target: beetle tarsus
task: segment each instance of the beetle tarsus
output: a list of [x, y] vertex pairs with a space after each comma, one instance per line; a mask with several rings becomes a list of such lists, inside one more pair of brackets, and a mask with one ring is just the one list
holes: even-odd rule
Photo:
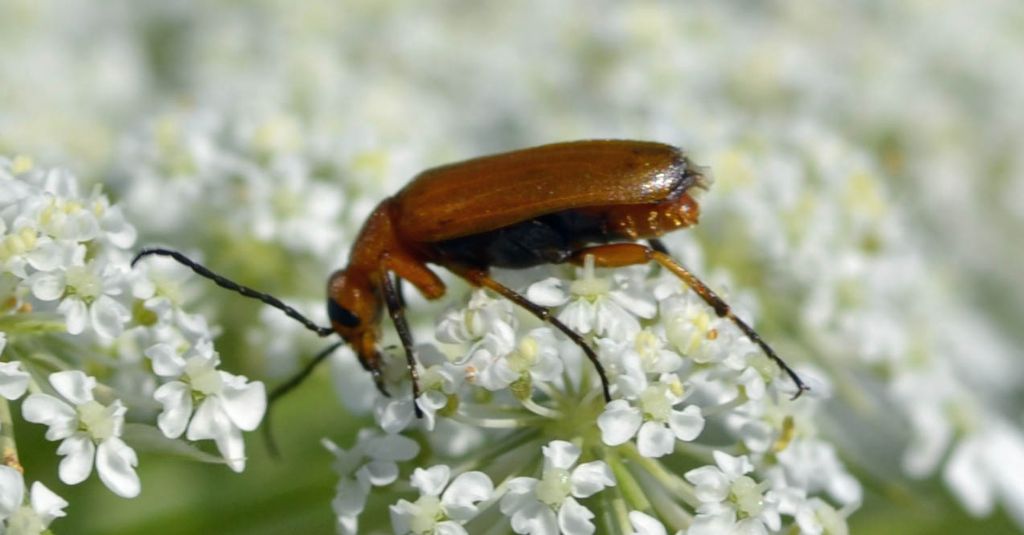
[[373, 367], [370, 371], [377, 389], [383, 396], [387, 397], [391, 397], [390, 393], [389, 393], [385, 384], [382, 372], [378, 367]]

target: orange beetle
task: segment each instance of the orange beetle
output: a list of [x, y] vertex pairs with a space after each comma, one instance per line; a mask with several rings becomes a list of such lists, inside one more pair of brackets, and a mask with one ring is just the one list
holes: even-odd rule
[[[600, 375], [605, 399], [611, 401], [607, 376], [592, 347], [543, 307], [490, 277], [490, 267], [520, 268], [553, 263], [581, 263], [589, 255], [599, 267], [613, 267], [656, 262], [679, 277], [722, 317], [728, 318], [788, 374], [798, 388], [795, 398], [808, 388], [799, 377], [719, 296], [668, 254], [656, 238], [669, 231], [694, 225], [698, 222], [699, 206], [689, 190], [707, 187], [704, 175], [680, 149], [660, 143], [623, 140], [592, 140], [552, 144], [473, 159], [424, 171], [394, 196], [383, 200], [368, 218], [351, 249], [347, 266], [331, 275], [327, 287], [330, 328], [318, 326], [273, 297], [227, 280], [176, 252], [164, 249], [143, 249], [132, 262], [150, 254], [170, 256], [222, 286], [273, 305], [324, 337], [336, 332], [352, 347], [385, 396], [378, 343], [381, 312], [386, 307], [405, 348], [414, 396], [420, 395], [411, 334], [404, 316], [399, 281], [408, 281], [430, 300], [445, 294], [445, 285], [427, 264], [441, 265], [474, 286], [491, 289], [561, 331], [582, 348]], [[274, 392], [273, 398], [294, 386], [340, 343], [321, 353], [304, 371]], [[651, 246], [635, 243], [640, 239], [650, 240]]]

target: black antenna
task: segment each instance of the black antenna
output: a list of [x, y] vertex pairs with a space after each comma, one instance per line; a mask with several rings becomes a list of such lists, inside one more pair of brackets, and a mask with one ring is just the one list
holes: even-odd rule
[[133, 268], [142, 257], [151, 255], [168, 256], [188, 267], [197, 274], [211, 280], [221, 287], [238, 293], [244, 296], [255, 299], [281, 310], [290, 317], [301, 323], [308, 329], [323, 337], [325, 337], [335, 332], [333, 328], [319, 326], [293, 308], [285, 304], [278, 299], [270, 295], [237, 283], [215, 273], [176, 251], [160, 248], [145, 248], [140, 251], [130, 263]]
[[316, 367], [339, 347], [346, 342], [340, 341], [328, 346], [311, 359], [301, 370], [270, 392], [268, 396], [268, 403], [263, 425], [263, 437], [268, 451], [273, 458], [280, 459], [280, 454], [272, 428], [272, 409], [276, 401], [299, 385], [313, 372]]

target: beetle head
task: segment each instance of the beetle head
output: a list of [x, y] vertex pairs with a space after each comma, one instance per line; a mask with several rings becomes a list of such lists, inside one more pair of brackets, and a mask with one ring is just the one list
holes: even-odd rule
[[327, 304], [328, 313], [333, 329], [353, 345], [364, 331], [374, 331], [380, 311], [380, 302], [366, 274], [358, 270], [340, 270], [332, 274], [328, 281], [327, 291], [328, 295]]

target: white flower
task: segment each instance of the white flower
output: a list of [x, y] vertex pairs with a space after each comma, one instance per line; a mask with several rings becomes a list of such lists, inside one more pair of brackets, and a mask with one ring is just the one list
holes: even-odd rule
[[39, 482], [34, 482], [30, 491], [29, 504], [23, 504], [25, 490], [23, 475], [17, 470], [5, 465], [0, 465], [0, 533], [6, 533], [10, 535], [37, 535], [45, 532], [52, 521], [65, 515], [63, 509], [69, 504]]
[[253, 431], [263, 418], [266, 408], [266, 393], [263, 383], [218, 370], [219, 359], [209, 339], [202, 339], [196, 343], [187, 359], [179, 355], [167, 344], [156, 344], [145, 352], [152, 359], [154, 372], [161, 377], [175, 379], [160, 386], [154, 393], [154, 398], [164, 406], [158, 418], [158, 426], [167, 437], [176, 438], [185, 433], [189, 440], [213, 439], [230, 468], [240, 473], [245, 467], [245, 446], [241, 431]]
[[593, 256], [587, 255], [581, 277], [570, 282], [568, 295], [561, 288], [558, 279], [546, 279], [527, 287], [526, 297], [548, 307], [564, 305], [557, 315], [558, 319], [577, 332], [583, 334], [591, 333], [616, 339], [624, 339], [640, 331], [639, 318], [649, 319], [655, 316], [657, 310], [653, 297], [648, 294], [639, 283], [626, 277], [622, 272], [616, 273], [611, 279], [595, 277]]
[[26, 420], [47, 425], [46, 438], [51, 441], [62, 440], [57, 452], [64, 457], [59, 466], [60, 479], [67, 484], [78, 484], [88, 477], [95, 461], [97, 471], [103, 483], [121, 497], [135, 497], [140, 491], [140, 483], [134, 468], [138, 462], [135, 451], [120, 439], [126, 409], [118, 399], [106, 407], [95, 400], [92, 393], [97, 381], [78, 370], [51, 373], [49, 380], [54, 389], [71, 404], [47, 394], [32, 394], [23, 402], [22, 411]]
[[660, 302], [660, 312], [668, 340], [680, 353], [698, 363], [703, 364], [718, 361], [724, 357], [718, 338], [724, 321], [693, 291], [687, 290], [680, 294], [671, 295]]
[[702, 432], [705, 422], [699, 406], [689, 405], [682, 410], [672, 408], [682, 401], [682, 387], [675, 375], [666, 375], [662, 380], [647, 387], [633, 400], [635, 406], [627, 399], [612, 400], [596, 421], [602, 433], [602, 441], [609, 446], [618, 446], [637, 436], [638, 451], [645, 457], [661, 457], [673, 452], [675, 440], [692, 441]]
[[1008, 511], [1018, 523], [1024, 524], [1024, 488], [1020, 485], [1024, 474], [1024, 435], [1017, 429], [1002, 421], [995, 420], [986, 422], [956, 445], [943, 472], [943, 477], [949, 487], [970, 513], [976, 515], [988, 514], [994, 509], [997, 497], [1001, 498]]
[[787, 487], [775, 490], [775, 494], [778, 498], [778, 509], [780, 513], [794, 517], [803, 535], [848, 535], [849, 531], [844, 514], [820, 498], [815, 497], [808, 499], [804, 490], [794, 487]]
[[480, 289], [473, 292], [467, 305], [463, 307], [449, 309], [439, 317], [435, 330], [438, 341], [450, 344], [471, 344], [476, 343], [490, 334], [500, 331], [514, 331], [517, 323], [513, 314], [512, 305], [506, 300], [493, 297], [484, 290]]
[[[420, 396], [414, 400], [411, 395], [405, 364], [393, 361], [395, 365], [392, 372], [401, 371], [400, 380], [392, 384], [391, 389], [402, 393], [393, 397], [385, 397], [376, 392], [375, 416], [381, 428], [389, 433], [398, 433], [420, 419], [425, 430], [432, 431], [436, 424], [437, 412], [448, 405], [449, 396], [453, 396], [461, 385], [464, 374], [459, 368], [447, 362], [433, 345], [419, 345], [416, 350], [417, 360], [417, 371], [419, 376]], [[422, 418], [416, 416], [415, 407], [419, 408]]]
[[754, 469], [747, 456], [734, 457], [717, 450], [712, 452], [717, 466], [704, 466], [684, 473], [684, 478], [695, 485], [694, 494], [701, 504], [698, 508], [698, 513], [687, 533], [691, 535], [713, 535], [719, 533], [764, 533], [768, 530], [776, 531], [780, 529], [781, 523], [774, 496], [763, 494], [761, 485], [747, 475]]
[[419, 453], [420, 447], [415, 441], [401, 435], [377, 434], [365, 429], [360, 434], [355, 446], [350, 450], [345, 450], [329, 440], [324, 439], [323, 444], [335, 457], [334, 468], [340, 477], [332, 507], [338, 519], [338, 532], [347, 535], [358, 533], [358, 518], [365, 507], [368, 495], [372, 487], [389, 485], [397, 479], [399, 472], [397, 463], [411, 460]]
[[506, 495], [502, 497], [500, 505], [502, 513], [511, 518], [513, 531], [522, 534], [547, 534], [562, 533], [574, 535], [585, 535], [593, 533], [595, 529], [591, 521], [593, 513], [577, 502], [575, 498], [585, 498], [615, 484], [610, 468], [602, 461], [594, 461], [582, 464], [573, 469], [581, 454], [580, 448], [568, 442], [556, 440], [543, 447], [544, 467], [541, 479], [526, 477], [517, 477], [508, 482]]
[[[121, 334], [124, 325], [130, 318], [130, 314], [126, 307], [115, 298], [121, 294], [124, 275], [121, 267], [99, 262], [82, 263], [80, 257], [75, 263], [62, 269], [48, 272], [38, 272], [30, 278], [33, 295], [44, 301], [61, 300], [56, 310], [65, 316], [69, 334], [81, 334], [89, 325], [99, 334], [107, 338], [115, 338]], [[76, 255], [82, 257], [87, 249], [83, 246], [78, 246]]]
[[838, 456], [833, 445], [822, 440], [810, 438], [797, 438], [778, 454], [779, 465], [786, 474], [786, 481], [809, 492], [824, 490], [837, 502], [842, 505], [857, 505], [861, 503], [863, 493], [860, 483], [846, 471]]
[[438, 465], [426, 469], [416, 468], [411, 479], [412, 485], [420, 490], [421, 496], [414, 502], [400, 500], [397, 504], [390, 506], [390, 511], [393, 530], [397, 535], [414, 534], [460, 535], [469, 533], [461, 526], [479, 514], [477, 503], [490, 499], [494, 491], [493, 484], [487, 475], [478, 471], [467, 472], [459, 475], [449, 485], [450, 469], [447, 465]]
[[[517, 342], [500, 344], [484, 344], [472, 354], [466, 367], [472, 371], [466, 373], [474, 378], [474, 383], [493, 391], [505, 389], [517, 380], [527, 380], [532, 382], [550, 382], [560, 377], [563, 369], [563, 363], [558, 353], [558, 345], [553, 333], [549, 328], [541, 327], [532, 330], [520, 337]], [[502, 354], [493, 352], [505, 350]], [[513, 339], [514, 333], [509, 332]]]

